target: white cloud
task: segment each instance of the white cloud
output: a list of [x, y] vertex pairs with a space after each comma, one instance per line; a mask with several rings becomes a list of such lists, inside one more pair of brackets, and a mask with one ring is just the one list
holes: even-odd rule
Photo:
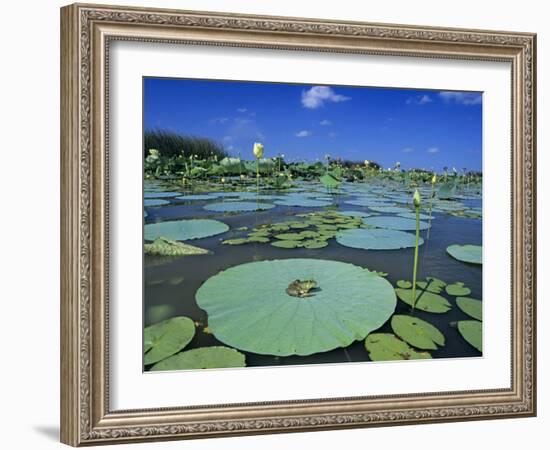
[[234, 121], [237, 124], [242, 125], [251, 123], [252, 121], [251, 119], [243, 118], [235, 118]]
[[327, 126], [332, 125], [332, 122], [329, 120], [325, 119], [321, 121], [318, 123], [322, 126]]
[[437, 147], [430, 147], [432, 148], [428, 148], [427, 153], [433, 154], [438, 153], [439, 153], [440, 149]]
[[223, 139], [223, 141], [228, 142], [234, 139], [233, 138], [232, 136], [224, 136]]
[[302, 130], [296, 133], [295, 132], [295, 136], [301, 138], [311, 136], [311, 131], [306, 130]]
[[409, 153], [414, 152], [414, 148], [408, 147], [404, 148], [402, 150], [403, 153]]
[[447, 103], [455, 103], [465, 105], [474, 105], [481, 104], [482, 100], [482, 97], [480, 93], [454, 92], [450, 91], [444, 91], [439, 93], [439, 96]]
[[428, 103], [433, 102], [432, 101], [431, 97], [425, 94], [413, 97], [409, 97], [406, 102], [408, 104], [424, 105]]
[[310, 109], [315, 109], [321, 107], [326, 102], [341, 102], [345, 101], [350, 100], [350, 97], [343, 96], [335, 93], [333, 89], [327, 86], [314, 86], [306, 91], [302, 91], [301, 101], [303, 106]]
[[247, 110], [247, 108], [243, 107], [244, 108], [239, 108], [238, 107], [237, 112], [241, 113], [245, 113]]
[[328, 135], [330, 138], [333, 138], [337, 136], [337, 133], [335, 132], [329, 132]]

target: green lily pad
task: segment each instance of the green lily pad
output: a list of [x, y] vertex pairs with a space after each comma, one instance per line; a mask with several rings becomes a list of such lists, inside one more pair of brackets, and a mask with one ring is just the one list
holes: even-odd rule
[[[451, 304], [443, 297], [437, 294], [419, 289], [416, 292], [416, 303], [415, 308], [421, 310], [433, 313], [445, 313], [451, 309]], [[413, 305], [412, 289], [403, 289], [399, 288], [395, 290], [399, 299], [411, 306]]]
[[466, 244], [468, 245], [461, 245], [455, 244], [447, 247], [447, 253], [457, 260], [468, 263], [477, 264], [482, 264], [482, 246], [474, 245]]
[[368, 335], [365, 341], [365, 347], [369, 354], [370, 359], [373, 361], [410, 360], [423, 359], [431, 359], [431, 355], [427, 352], [420, 352], [412, 348], [408, 344], [392, 334], [388, 333], [374, 333], [369, 335]]
[[405, 289], [412, 288], [412, 282], [404, 280], [398, 280], [396, 284], [397, 286], [397, 287]]
[[437, 193], [438, 198], [441, 199], [450, 199], [454, 197], [455, 197], [456, 189], [456, 184], [453, 182], [448, 182], [450, 183], [443, 184], [439, 189]]
[[299, 207], [321, 207], [328, 206], [332, 204], [331, 202], [307, 198], [288, 198], [280, 200], [275, 201], [275, 204], [282, 206]]
[[146, 318], [149, 323], [157, 323], [167, 319], [174, 315], [175, 309], [172, 305], [164, 304], [161, 305], [155, 305], [147, 308], [146, 313]]
[[417, 348], [427, 350], [436, 350], [440, 346], [445, 346], [445, 339], [442, 333], [433, 325], [416, 317], [405, 315], [394, 315], [390, 323], [395, 334], [403, 340]]
[[226, 232], [230, 228], [224, 223], [216, 220], [206, 219], [192, 219], [186, 220], [168, 221], [144, 225], [144, 240], [153, 241], [159, 237], [163, 237], [167, 239], [180, 241], [196, 239], [212, 236]]
[[447, 284], [443, 281], [439, 279], [432, 277], [426, 277], [426, 281], [418, 281], [417, 286], [424, 290], [437, 294], [441, 293]]
[[374, 214], [360, 211], [340, 211], [339, 214], [347, 216], [360, 218], [365, 217], [369, 217], [373, 215]]
[[410, 211], [410, 209], [404, 207], [394, 206], [369, 206], [369, 209], [376, 212], [385, 213], [406, 213]]
[[[411, 212], [407, 212], [405, 213], [400, 213], [396, 215], [399, 217], [405, 218], [409, 219], [416, 220], [416, 213]], [[419, 219], [422, 220], [429, 220], [430, 216], [429, 215], [420, 213], [419, 215]], [[436, 219], [435, 218], [432, 214], [431, 219], [432, 220]]]
[[222, 244], [231, 245], [241, 245], [249, 242], [250, 241], [246, 238], [235, 238], [233, 239], [229, 239], [222, 241]]
[[220, 346], [207, 347], [194, 349], [182, 352], [168, 358], [154, 365], [151, 369], [153, 371], [176, 370], [211, 369], [212, 368], [227, 368], [246, 367], [245, 355], [234, 349]]
[[[374, 216], [374, 217], [363, 218], [363, 223], [368, 225], [386, 229], [395, 230], [400, 230], [407, 231], [416, 230], [416, 220], [409, 219], [395, 216]], [[421, 221], [419, 223], [419, 228], [421, 231], [429, 228], [429, 224]]]
[[163, 237], [159, 237], [151, 244], [144, 244], [144, 251], [146, 255], [163, 256], [180, 256], [199, 255], [208, 254], [210, 251], [184, 243], [167, 239]]
[[318, 249], [326, 247], [329, 244], [325, 241], [319, 240], [308, 240], [303, 242], [303, 244], [304, 248], [309, 249]]
[[482, 302], [479, 300], [467, 297], [460, 297], [456, 299], [457, 306], [466, 314], [478, 320], [482, 321]]
[[176, 200], [189, 201], [204, 201], [211, 200], [219, 197], [215, 194], [191, 194], [189, 195], [185, 195], [176, 197]]
[[459, 332], [468, 343], [481, 352], [482, 352], [482, 322], [475, 320], [465, 320], [463, 321], [459, 321], [457, 324]]
[[322, 176], [321, 176], [319, 180], [326, 188], [331, 189], [337, 188], [340, 184], [341, 182], [333, 176], [327, 173]]
[[[351, 264], [335, 261], [312, 259], [286, 259], [247, 263], [230, 268], [208, 279], [196, 293], [197, 304], [208, 313], [209, 327], [218, 340], [235, 348], [256, 353], [282, 356], [293, 355], [308, 355], [347, 346], [357, 340], [364, 339], [367, 334], [383, 325], [394, 312], [396, 304], [395, 292], [388, 281], [367, 270]], [[302, 299], [287, 294], [288, 285], [297, 280], [316, 280], [318, 284], [311, 296]]]
[[280, 240], [276, 241], [272, 241], [270, 244], [275, 247], [288, 249], [302, 247], [302, 242], [297, 240]]
[[301, 240], [305, 238], [306, 237], [301, 234], [303, 233], [285, 233], [283, 234], [278, 234], [273, 236], [277, 239], [284, 240]]
[[236, 201], [232, 202], [213, 203], [205, 205], [204, 208], [205, 210], [219, 212], [243, 212], [261, 210], [266, 210], [271, 209], [275, 207], [275, 205], [267, 203]]
[[[391, 250], [411, 247], [415, 247], [415, 235], [413, 234], [397, 230], [379, 229], [362, 229], [343, 230], [339, 232], [336, 237], [337, 242], [342, 245], [353, 248], [375, 250]], [[420, 236], [419, 241], [419, 245], [423, 244], [423, 240]]]
[[465, 296], [470, 295], [471, 291], [468, 287], [464, 286], [464, 283], [460, 282], [455, 282], [454, 284], [450, 284], [445, 287], [447, 294], [454, 296]]
[[183, 349], [192, 339], [195, 333], [195, 327], [194, 322], [190, 318], [181, 316], [172, 318], [156, 324], [149, 326], [144, 329], [144, 364], [146, 365], [155, 363], [164, 359]]
[[169, 198], [176, 197], [182, 194], [179, 192], [145, 192], [144, 195], [144, 199], [152, 199]]
[[149, 207], [162, 206], [170, 204], [170, 202], [166, 200], [160, 199], [144, 199], [144, 205], [145, 207]]

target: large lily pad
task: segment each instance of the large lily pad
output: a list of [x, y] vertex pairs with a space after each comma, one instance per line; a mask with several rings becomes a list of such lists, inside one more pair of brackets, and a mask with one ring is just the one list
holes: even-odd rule
[[156, 324], [149, 326], [144, 329], [144, 365], [152, 364], [162, 360], [170, 356], [184, 348], [192, 339], [195, 333], [195, 327], [194, 322], [190, 318], [181, 316], [172, 318]]
[[408, 343], [419, 349], [430, 350], [436, 350], [440, 346], [445, 345], [445, 339], [442, 333], [433, 325], [416, 317], [405, 315], [394, 315], [390, 323], [395, 334]]
[[376, 212], [391, 214], [392, 213], [406, 213], [410, 211], [410, 209], [404, 207], [394, 206], [369, 206], [369, 209]]
[[202, 238], [212, 236], [226, 232], [230, 228], [224, 223], [216, 220], [204, 219], [192, 219], [188, 220], [169, 221], [157, 223], [146, 224], [144, 228], [144, 240], [153, 241], [159, 237], [163, 237], [172, 240], [189, 240]]
[[457, 324], [459, 332], [468, 343], [481, 352], [482, 352], [482, 323], [476, 320], [465, 320], [463, 321], [459, 321]]
[[[398, 230], [378, 229], [351, 229], [339, 232], [336, 237], [337, 242], [342, 245], [353, 248], [375, 250], [390, 250], [413, 247], [415, 246], [415, 235]], [[420, 236], [419, 241], [419, 245], [423, 244], [423, 240]]]
[[144, 197], [145, 199], [166, 198], [170, 198], [179, 196], [182, 193], [178, 192], [146, 192], [144, 193]]
[[212, 203], [205, 206], [204, 207], [205, 210], [219, 212], [241, 212], [273, 209], [275, 205], [267, 203], [254, 202], [238, 201], [230, 201], [232, 202]]
[[369, 352], [369, 356], [372, 361], [408, 360], [421, 359], [430, 359], [431, 355], [427, 352], [418, 352], [403, 341], [394, 335], [389, 333], [374, 333], [367, 336], [365, 343], [365, 349]]
[[151, 244], [144, 244], [144, 253], [149, 255], [160, 256], [176, 256], [197, 255], [208, 254], [209, 251], [201, 248], [180, 242], [167, 239], [163, 237], [159, 237]]
[[[437, 294], [427, 291], [416, 289], [416, 301], [415, 308], [424, 311], [434, 313], [445, 313], [451, 309], [451, 304], [443, 297]], [[395, 290], [399, 299], [411, 306], [413, 305], [413, 300], [412, 289], [403, 289], [399, 288]]]
[[328, 206], [332, 204], [331, 202], [302, 197], [292, 197], [290, 196], [284, 199], [275, 201], [275, 204], [282, 206], [299, 207], [321, 207]]
[[[368, 217], [363, 219], [363, 223], [367, 225], [374, 226], [380, 228], [388, 229], [393, 230], [400, 230], [407, 231], [416, 230], [416, 220], [409, 219], [395, 216], [376, 216], [374, 217]], [[419, 221], [419, 229], [424, 230], [429, 228], [429, 224], [425, 222]]]
[[[350, 345], [354, 341], [364, 339], [367, 334], [383, 325], [394, 312], [396, 304], [395, 292], [388, 281], [372, 272], [351, 264], [334, 261], [311, 259], [285, 259], [247, 263], [230, 268], [208, 279], [198, 290], [196, 296], [197, 304], [209, 314], [209, 327], [218, 340], [233, 347], [255, 353], [284, 356], [291, 355], [308, 355]], [[296, 279], [317, 281], [317, 288], [306, 298], [299, 298], [289, 295], [286, 290]]]
[[217, 194], [190, 194], [188, 195], [178, 196], [177, 195], [176, 200], [189, 201], [204, 201], [211, 200], [219, 197], [218, 196]]
[[160, 199], [150, 199], [146, 198], [145, 200], [144, 198], [144, 206], [147, 207], [151, 207], [168, 205], [170, 202], [166, 200]]
[[474, 245], [466, 244], [468, 245], [461, 245], [455, 244], [447, 247], [447, 253], [457, 260], [464, 262], [475, 264], [482, 264], [482, 246]]
[[225, 368], [246, 367], [245, 356], [237, 350], [221, 346], [206, 347], [194, 349], [182, 352], [168, 358], [154, 365], [151, 370], [155, 371], [174, 370], [209, 369], [214, 368]]
[[478, 320], [482, 321], [482, 302], [479, 300], [467, 297], [460, 297], [456, 299], [457, 306], [466, 314]]
[[[409, 219], [416, 220], [416, 213], [412, 212], [407, 212], [405, 213], [400, 213], [396, 216], [401, 217]], [[429, 220], [430, 216], [429, 215], [420, 213], [419, 215], [419, 219], [422, 220]], [[432, 220], [436, 219], [435, 218], [432, 214], [431, 219]]]

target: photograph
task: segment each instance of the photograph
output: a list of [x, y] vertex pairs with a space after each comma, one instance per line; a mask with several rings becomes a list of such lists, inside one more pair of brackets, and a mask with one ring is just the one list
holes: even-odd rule
[[144, 76], [143, 81], [143, 242], [143, 368], [144, 372], [346, 363], [367, 364], [398, 360], [397, 371], [406, 360], [482, 357], [483, 118], [483, 92], [368, 86], [321, 85], [239, 80], [190, 79]]

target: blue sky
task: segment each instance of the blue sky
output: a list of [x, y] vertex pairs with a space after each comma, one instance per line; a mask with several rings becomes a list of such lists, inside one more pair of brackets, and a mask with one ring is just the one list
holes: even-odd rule
[[355, 161], [372, 160], [391, 168], [398, 160], [403, 168], [424, 168], [439, 171], [445, 166], [471, 170], [482, 170], [482, 97], [480, 93], [404, 89], [224, 81], [144, 78], [144, 129], [166, 129], [184, 134], [211, 138], [222, 143], [231, 154], [252, 160], [253, 142], [263, 142], [266, 156], [285, 155], [285, 160], [322, 160], [325, 154]]

